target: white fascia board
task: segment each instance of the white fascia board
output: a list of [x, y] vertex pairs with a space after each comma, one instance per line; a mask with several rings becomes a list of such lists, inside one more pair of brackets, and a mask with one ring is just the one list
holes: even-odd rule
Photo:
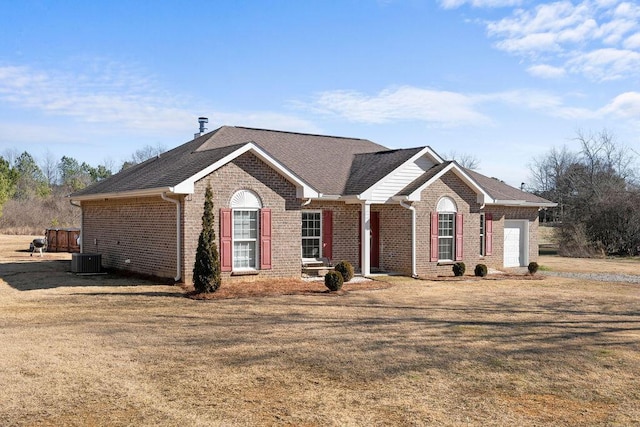
[[480, 196], [483, 202], [489, 204], [493, 199], [478, 183], [459, 167], [456, 163], [452, 162], [413, 192], [407, 197], [408, 201], [421, 201], [421, 192], [426, 188], [442, 177], [446, 172], [452, 171], [477, 194], [479, 203], [480, 203]]
[[255, 144], [253, 142], [249, 142], [228, 155], [173, 187], [173, 192], [177, 194], [193, 194], [195, 190], [195, 182], [201, 179], [245, 153], [250, 151], [272, 168], [296, 186], [297, 194], [297, 198], [318, 198], [320, 193]]
[[144, 189], [120, 192], [104, 193], [100, 193], [76, 196], [69, 196], [70, 200], [75, 201], [83, 201], [98, 200], [122, 198], [148, 197], [153, 196], [159, 196], [163, 193], [167, 192], [169, 193], [173, 192], [171, 187], [158, 187], [160, 188]]
[[[426, 146], [421, 150], [417, 153], [381, 179], [366, 190], [360, 194], [360, 197], [367, 200], [372, 198], [372, 195], [376, 188], [387, 180], [394, 176], [397, 172], [403, 169], [406, 165], [414, 162], [421, 157], [425, 155], [429, 155], [434, 160], [436, 164], [440, 164], [444, 162], [444, 160], [428, 146]], [[406, 185], [410, 185], [410, 182], [407, 182]]]

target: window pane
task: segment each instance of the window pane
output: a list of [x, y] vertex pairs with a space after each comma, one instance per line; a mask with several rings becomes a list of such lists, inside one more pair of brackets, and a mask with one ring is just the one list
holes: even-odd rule
[[234, 239], [257, 239], [257, 211], [246, 211], [234, 210]]
[[302, 238], [302, 254], [303, 258], [320, 258], [320, 243], [319, 239], [311, 238]]
[[255, 268], [256, 262], [256, 242], [234, 242], [234, 268]]

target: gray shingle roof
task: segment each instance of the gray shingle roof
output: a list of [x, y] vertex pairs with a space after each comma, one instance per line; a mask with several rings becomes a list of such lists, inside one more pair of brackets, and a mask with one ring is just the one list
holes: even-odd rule
[[203, 151], [241, 143], [254, 142], [321, 193], [328, 195], [342, 195], [348, 180], [353, 159], [356, 154], [368, 153], [387, 150], [387, 148], [368, 140], [277, 131], [238, 127], [223, 126], [216, 131], [199, 147], [197, 151]]
[[103, 194], [169, 187], [175, 186], [215, 162], [221, 159], [237, 149], [242, 145], [229, 146], [203, 152], [194, 151], [202, 142], [201, 137], [195, 140], [136, 165], [122, 171], [108, 178], [74, 193], [71, 197], [93, 194]]
[[[238, 127], [224, 126], [126, 170], [73, 194], [72, 197], [118, 193], [174, 187], [250, 142], [258, 146], [290, 171], [324, 195], [359, 195], [426, 147], [391, 150], [368, 140]], [[470, 170], [464, 170], [496, 200], [522, 200], [533, 203], [551, 203], [546, 200]], [[409, 195], [453, 162], [445, 162], [432, 168], [402, 190], [398, 195]]]
[[480, 186], [484, 188], [487, 193], [493, 198], [497, 200], [520, 200], [534, 204], [545, 204], [552, 203], [550, 201], [530, 193], [522, 191], [521, 190], [508, 185], [495, 178], [491, 178], [469, 169], [464, 169]]

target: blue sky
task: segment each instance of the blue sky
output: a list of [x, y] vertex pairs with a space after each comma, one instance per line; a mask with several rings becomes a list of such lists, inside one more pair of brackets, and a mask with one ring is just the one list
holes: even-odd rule
[[109, 161], [117, 167], [136, 150], [148, 145], [172, 148], [189, 140], [197, 130], [197, 116], [209, 116], [209, 129], [232, 125], [365, 138], [394, 149], [428, 145], [440, 154], [465, 153], [480, 159], [479, 171], [517, 186], [529, 180], [528, 163], [554, 146], [577, 149], [576, 132], [609, 130], [620, 142], [638, 150], [640, 143], [640, 4], [613, 0], [541, 2], [508, 0], [180, 1], [92, 1], [0, 0], [0, 155], [7, 150], [26, 150], [38, 157], [70, 155], [93, 165]]

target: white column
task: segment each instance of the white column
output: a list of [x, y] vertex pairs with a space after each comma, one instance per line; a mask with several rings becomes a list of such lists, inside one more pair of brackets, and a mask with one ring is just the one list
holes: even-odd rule
[[362, 256], [361, 263], [361, 272], [364, 277], [370, 275], [371, 232], [370, 215], [370, 203], [365, 201], [361, 206], [361, 255]]

